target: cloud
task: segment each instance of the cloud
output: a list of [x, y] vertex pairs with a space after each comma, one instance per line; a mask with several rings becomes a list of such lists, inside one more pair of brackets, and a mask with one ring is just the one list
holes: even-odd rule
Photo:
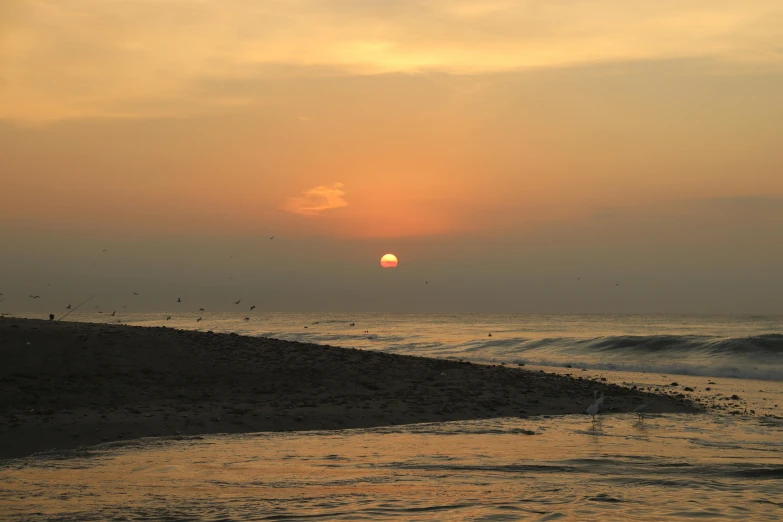
[[0, 11], [0, 95], [0, 119], [19, 121], [50, 121], [75, 118], [179, 116], [251, 103], [254, 99], [235, 98], [225, 93], [194, 93], [194, 86], [207, 79], [232, 80], [255, 77], [263, 66], [293, 66], [315, 71], [330, 68], [345, 74], [437, 72], [469, 75], [523, 69], [702, 57], [778, 70], [783, 63], [783, 54], [778, 43], [783, 10], [779, 0], [661, 0], [654, 2], [618, 2], [610, 0], [489, 0], [397, 0], [393, 1], [301, 0], [295, 2], [242, 0], [183, 0], [167, 2], [165, 10], [149, 0], [68, 0], [5, 0]]
[[304, 192], [302, 196], [289, 198], [281, 207], [281, 209], [297, 214], [305, 216], [317, 216], [324, 211], [344, 207], [349, 204], [344, 198], [345, 193], [342, 189], [343, 183], [333, 183], [331, 187], [327, 186], [318, 186]]

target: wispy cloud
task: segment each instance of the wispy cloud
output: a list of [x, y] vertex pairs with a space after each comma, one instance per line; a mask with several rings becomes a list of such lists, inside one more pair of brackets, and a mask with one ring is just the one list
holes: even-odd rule
[[661, 0], [654, 2], [619, 2], [608, 0], [488, 0], [407, 0], [383, 1], [305, 0], [294, 2], [259, 2], [251, 0], [185, 0], [166, 3], [166, 9], [146, 0], [68, 0], [4, 0], [0, 13], [0, 97], [0, 119], [39, 121], [97, 117], [155, 117], [215, 111], [251, 102], [226, 93], [194, 94], [194, 86], [205, 80], [256, 78], [264, 66], [292, 66], [317, 71], [327, 68], [349, 74], [434, 72], [476, 74], [523, 69], [701, 57], [778, 69], [783, 61], [778, 42], [783, 9], [779, 0]]
[[305, 216], [316, 216], [327, 210], [344, 207], [349, 204], [344, 198], [345, 193], [342, 189], [343, 183], [334, 183], [330, 186], [318, 186], [304, 192], [301, 196], [289, 198], [281, 207], [283, 210]]

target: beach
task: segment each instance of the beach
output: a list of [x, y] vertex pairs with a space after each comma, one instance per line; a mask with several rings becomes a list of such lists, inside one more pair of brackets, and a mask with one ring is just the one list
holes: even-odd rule
[[627, 413], [646, 401], [654, 413], [694, 413], [703, 409], [674, 386], [654, 393], [602, 381], [598, 376], [562, 375], [509, 364], [479, 364], [466, 361], [438, 359], [222, 333], [188, 331], [169, 328], [9, 318], [0, 319], [0, 346], [3, 362], [0, 368], [0, 459], [23, 457], [41, 451], [79, 448], [108, 442], [151, 437], [352, 429], [451, 421], [581, 414], [599, 393], [606, 396], [602, 413]]

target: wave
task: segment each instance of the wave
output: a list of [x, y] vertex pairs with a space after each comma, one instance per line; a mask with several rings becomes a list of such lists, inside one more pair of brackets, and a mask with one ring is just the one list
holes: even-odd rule
[[413, 334], [406, 336], [397, 332], [393, 335], [321, 332], [295, 333], [278, 331], [262, 334], [271, 337], [308, 342], [378, 350], [406, 354], [470, 360], [481, 363], [499, 363], [562, 367], [569, 366], [578, 369], [605, 370], [775, 380], [783, 380], [783, 335], [775, 333], [733, 338], [699, 335], [622, 335], [587, 338], [567, 337], [530, 338], [513, 336], [449, 341]]

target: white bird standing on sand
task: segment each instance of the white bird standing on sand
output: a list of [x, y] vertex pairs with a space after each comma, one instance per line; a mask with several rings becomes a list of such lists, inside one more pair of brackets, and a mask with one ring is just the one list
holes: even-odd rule
[[644, 402], [640, 405], [636, 407], [633, 411], [638, 415], [640, 423], [643, 419], [643, 413], [647, 411], [648, 410], [650, 405], [646, 400], [645, 402]]

